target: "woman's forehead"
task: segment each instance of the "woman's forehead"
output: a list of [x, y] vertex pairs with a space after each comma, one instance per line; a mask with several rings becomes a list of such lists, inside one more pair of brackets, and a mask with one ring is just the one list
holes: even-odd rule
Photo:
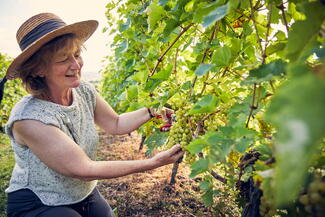
[[64, 56], [76, 53], [76, 52], [80, 52], [81, 50], [81, 48], [77, 46], [68, 46], [70, 47], [65, 47], [58, 50], [55, 54], [55, 56]]

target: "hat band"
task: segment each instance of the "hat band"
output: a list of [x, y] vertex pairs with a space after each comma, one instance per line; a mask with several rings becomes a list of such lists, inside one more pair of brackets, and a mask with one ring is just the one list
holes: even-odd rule
[[56, 19], [51, 19], [42, 23], [36, 27], [22, 38], [22, 39], [19, 43], [19, 45], [22, 51], [26, 48], [31, 44], [46, 34], [61, 27], [66, 25], [66, 23], [60, 20]]

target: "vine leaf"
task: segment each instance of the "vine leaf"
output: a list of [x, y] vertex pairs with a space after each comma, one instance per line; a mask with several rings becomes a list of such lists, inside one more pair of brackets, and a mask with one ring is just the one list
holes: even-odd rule
[[154, 79], [164, 81], [168, 79], [172, 72], [172, 70], [173, 66], [170, 64], [165, 68], [167, 69], [163, 69], [161, 70], [157, 73], [156, 73], [152, 76], [149, 78]]
[[187, 147], [187, 149], [190, 153], [195, 154], [196, 154], [200, 153], [203, 149], [204, 148], [208, 145], [207, 144], [205, 140], [206, 139], [198, 138], [200, 139], [196, 139], [191, 142]]
[[126, 40], [125, 39], [122, 43], [118, 44], [116, 49], [115, 52], [116, 50], [116, 55], [123, 53], [125, 53], [127, 51], [128, 47], [128, 41]]
[[161, 18], [162, 14], [163, 16], [164, 11], [163, 7], [162, 7], [158, 5], [154, 2], [153, 1], [147, 9], [148, 17], [147, 24], [148, 22], [148, 31], [150, 32], [155, 29], [154, 28], [156, 24]]
[[268, 81], [272, 79], [273, 79], [274, 76], [280, 76], [285, 73], [285, 69], [286, 63], [281, 60], [278, 59], [267, 64], [264, 64], [255, 69], [254, 69], [249, 72], [249, 76], [240, 84], [245, 85], [250, 85], [255, 83], [259, 83], [264, 81]]
[[226, 66], [230, 63], [232, 56], [231, 49], [227, 46], [223, 46], [225, 47], [218, 48], [215, 52], [215, 53], [212, 58], [212, 61], [216, 63], [216, 66], [221, 67]]
[[198, 76], [202, 76], [206, 74], [214, 65], [215, 64], [200, 64], [195, 71], [195, 74]]
[[226, 4], [222, 6], [217, 8], [212, 11], [206, 16], [205, 17], [203, 21], [202, 25], [204, 28], [208, 28], [209, 27], [219, 20], [220, 20], [225, 16], [227, 15], [228, 9], [228, 4]]
[[307, 46], [314, 41], [316, 37], [325, 18], [325, 12], [324, 14], [325, 6], [318, 1], [316, 2], [302, 4], [302, 8], [305, 10], [306, 19], [302, 21], [298, 21], [292, 25], [292, 30], [289, 32], [288, 41], [286, 48], [286, 53], [288, 58], [292, 61], [295, 61], [307, 50], [303, 48], [309, 47]]
[[164, 132], [160, 132], [159, 128], [155, 128], [154, 131], [154, 133], [148, 136], [147, 137], [144, 143], [145, 144], [147, 145], [149, 149], [149, 154], [154, 148], [164, 145], [168, 137], [168, 133]]
[[131, 19], [130, 21], [129, 17], [125, 23], [119, 25], [119, 30], [120, 32], [124, 32], [125, 30], [129, 29], [129, 28], [131, 25]]
[[196, 161], [191, 165], [191, 171], [190, 178], [193, 178], [198, 175], [204, 172], [208, 171], [208, 169], [209, 161], [206, 159], [200, 159]]
[[128, 87], [127, 90], [127, 97], [129, 101], [133, 100], [138, 98], [138, 86], [136, 85], [132, 85]]
[[216, 96], [212, 95], [205, 95], [201, 100], [196, 103], [188, 113], [189, 115], [194, 114], [207, 113], [215, 111], [217, 104], [217, 100]]
[[308, 167], [312, 161], [313, 157], [317, 150], [318, 145], [321, 139], [325, 137], [325, 117], [324, 119], [325, 103], [324, 97], [325, 89], [325, 82], [315, 77], [307, 68], [300, 64], [292, 70], [300, 70], [305, 72], [302, 76], [295, 76], [281, 87], [274, 97], [266, 114], [269, 121], [277, 127], [278, 131], [276, 135], [276, 157], [277, 163], [275, 173], [275, 201], [278, 205], [290, 203], [296, 197], [307, 174]]

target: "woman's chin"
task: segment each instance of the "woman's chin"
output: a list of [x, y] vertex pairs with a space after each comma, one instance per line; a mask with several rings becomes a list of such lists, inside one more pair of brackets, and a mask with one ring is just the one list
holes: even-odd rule
[[81, 76], [77, 76], [73, 78], [69, 78], [70, 82], [69, 80], [70, 85], [68, 85], [72, 88], [75, 88], [79, 86], [81, 82], [80, 77]]
[[78, 81], [74, 81], [71, 85], [71, 88], [77, 88], [80, 84], [81, 83], [79, 79]]

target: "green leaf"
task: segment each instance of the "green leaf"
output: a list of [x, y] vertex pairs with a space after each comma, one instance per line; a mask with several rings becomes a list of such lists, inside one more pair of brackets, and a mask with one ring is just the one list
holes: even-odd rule
[[215, 53], [212, 58], [212, 60], [216, 65], [216, 66], [220, 67], [224, 67], [228, 65], [229, 64], [232, 57], [231, 49], [227, 46], [226, 46], [216, 49]]
[[209, 27], [217, 21], [222, 19], [223, 17], [227, 15], [228, 11], [228, 4], [226, 4], [222, 6], [217, 8], [212, 11], [206, 16], [205, 17], [203, 21], [202, 25], [204, 28], [208, 28]]
[[169, 64], [166, 68], [167, 69], [163, 69], [156, 73], [152, 76], [149, 78], [159, 80], [163, 81], [168, 80], [168, 79], [172, 72], [173, 65]]
[[253, 139], [251, 138], [246, 137], [242, 137], [242, 138], [236, 140], [237, 144], [236, 142], [235, 149], [240, 153], [244, 153], [253, 142]]
[[125, 52], [127, 51], [128, 47], [128, 41], [126, 40], [125, 39], [122, 43], [118, 44], [117, 48], [115, 50], [116, 54], [126, 53]]
[[281, 60], [276, 60], [266, 64], [264, 64], [260, 66], [256, 69], [251, 70], [248, 77], [241, 83], [244, 85], [250, 85], [256, 83], [258, 83], [271, 80], [275, 76], [279, 76], [285, 73], [285, 69], [286, 63]]
[[207, 145], [204, 139], [196, 139], [192, 141], [186, 148], [189, 152], [193, 154], [197, 154], [201, 152]]
[[127, 96], [128, 100], [132, 100], [137, 99], [138, 95], [138, 86], [136, 85], [132, 85], [128, 87], [127, 90]]
[[133, 75], [135, 76], [132, 76], [132, 79], [139, 82], [140, 83], [144, 82], [147, 78], [148, 74], [148, 72], [144, 70], [142, 70], [137, 72]]
[[148, 92], [152, 92], [153, 90], [159, 86], [159, 84], [163, 82], [162, 80], [153, 79], [149, 79], [146, 83], [144, 89], [144, 91]]
[[216, 110], [217, 103], [217, 99], [216, 96], [212, 95], [205, 95], [201, 100], [196, 103], [188, 113], [189, 115], [194, 114], [207, 113], [212, 112]]
[[301, 5], [305, 11], [306, 19], [302, 21], [295, 22], [292, 26], [292, 30], [289, 32], [288, 41], [286, 48], [286, 52], [287, 56], [291, 61], [295, 61], [306, 51], [306, 47], [315, 40], [317, 35], [324, 20], [325, 19], [324, 6], [320, 1], [315, 2], [305, 3]]
[[128, 18], [126, 22], [127, 23], [121, 24], [119, 26], [119, 31], [122, 32], [123, 32], [129, 28], [131, 24], [131, 20]]
[[186, 81], [188, 82], [183, 83], [181, 87], [181, 89], [185, 90], [189, 90], [192, 86], [192, 85], [191, 81]]
[[222, 0], [218, 0], [208, 4], [202, 2], [199, 7], [198, 7], [194, 13], [193, 20], [193, 21], [197, 23], [201, 23], [205, 16], [215, 9], [216, 8], [222, 5], [225, 2]]
[[158, 5], [163, 6], [165, 6], [168, 2], [170, 0], [159, 0], [158, 3]]
[[282, 42], [278, 43], [275, 43], [267, 47], [266, 51], [266, 55], [269, 56], [280, 51], [284, 50], [284, 49], [286, 45], [286, 43], [281, 43]]
[[164, 37], [165, 37], [169, 36], [171, 32], [173, 32], [174, 29], [180, 25], [180, 22], [179, 21], [174, 19], [175, 18], [168, 18], [170, 19], [166, 20], [166, 25], [163, 32]]
[[211, 189], [207, 191], [202, 195], [202, 197], [203, 201], [206, 206], [212, 206], [213, 204], [213, 190]]
[[215, 64], [200, 64], [195, 71], [195, 74], [198, 76], [202, 76], [206, 74], [214, 65]]
[[[313, 155], [316, 151], [318, 145], [322, 138], [325, 138], [325, 118], [324, 114], [325, 108], [325, 100], [324, 96], [325, 90], [325, 84], [324, 80], [318, 79], [305, 67], [305, 73], [299, 76], [295, 76], [281, 87], [277, 92], [272, 101], [266, 116], [269, 121], [279, 130], [276, 136], [276, 156], [277, 164], [275, 172], [275, 199], [277, 204], [287, 204], [294, 200], [298, 194], [301, 186], [307, 174], [308, 167], [313, 159]], [[304, 68], [300, 63], [295, 67], [298, 69]]]
[[147, 137], [144, 143], [145, 144], [149, 147], [153, 148], [161, 146], [165, 143], [168, 137], [168, 134], [164, 132], [160, 132], [160, 130], [159, 129], [155, 129], [155, 132]]
[[192, 169], [191, 171], [190, 178], [193, 178], [198, 175], [202, 173], [207, 171], [208, 169], [208, 164], [209, 164], [207, 159], [199, 159], [199, 160], [195, 162], [191, 165], [191, 169]]
[[231, 10], [236, 10], [238, 8], [240, 1], [241, 0], [230, 0], [229, 3], [229, 10], [228, 8], [229, 12]]
[[154, 28], [156, 24], [161, 18], [162, 14], [163, 16], [164, 11], [163, 7], [158, 5], [154, 2], [153, 1], [147, 9], [148, 19], [147, 21], [148, 25], [148, 31], [151, 32]]

